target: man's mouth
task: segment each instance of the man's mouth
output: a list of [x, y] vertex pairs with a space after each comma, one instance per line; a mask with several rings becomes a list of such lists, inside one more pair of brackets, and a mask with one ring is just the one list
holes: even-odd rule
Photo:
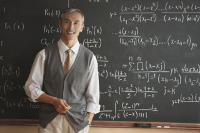
[[69, 31], [65, 31], [69, 34], [74, 34], [76, 32]]

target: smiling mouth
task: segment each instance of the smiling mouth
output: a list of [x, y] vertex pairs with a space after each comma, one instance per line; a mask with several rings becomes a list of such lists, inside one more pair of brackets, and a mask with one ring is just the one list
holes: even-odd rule
[[73, 32], [65, 31], [69, 34], [74, 34], [76, 32]]

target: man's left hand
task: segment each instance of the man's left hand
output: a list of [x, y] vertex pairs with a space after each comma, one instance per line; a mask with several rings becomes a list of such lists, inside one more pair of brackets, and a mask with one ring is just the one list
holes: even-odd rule
[[88, 121], [92, 122], [94, 115], [94, 113], [92, 113], [88, 112]]

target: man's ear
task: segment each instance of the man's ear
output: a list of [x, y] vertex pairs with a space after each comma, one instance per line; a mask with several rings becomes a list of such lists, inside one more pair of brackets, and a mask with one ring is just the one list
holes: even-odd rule
[[82, 32], [84, 27], [84, 24], [82, 24], [82, 27], [80, 32]]
[[60, 19], [58, 22], [58, 23], [60, 30], [61, 28], [61, 23], [62, 23]]

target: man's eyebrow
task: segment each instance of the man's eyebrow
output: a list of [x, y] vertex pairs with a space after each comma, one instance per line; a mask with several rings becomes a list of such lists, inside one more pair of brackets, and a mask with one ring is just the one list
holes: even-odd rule
[[[66, 18], [63, 20], [71, 21], [71, 20]], [[76, 22], [80, 22], [80, 20], [73, 20]]]
[[70, 21], [70, 20], [66, 18], [63, 20], [67, 20]]

